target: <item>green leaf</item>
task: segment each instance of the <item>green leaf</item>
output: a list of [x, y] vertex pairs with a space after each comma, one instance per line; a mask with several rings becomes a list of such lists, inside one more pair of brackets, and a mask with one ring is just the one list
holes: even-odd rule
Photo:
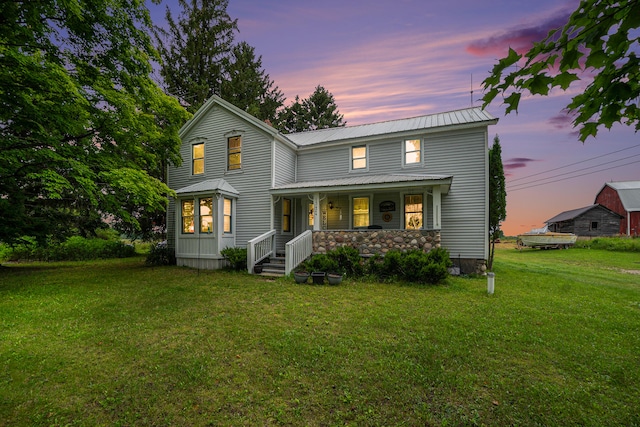
[[554, 84], [559, 86], [564, 90], [568, 89], [572, 82], [576, 81], [581, 79], [576, 75], [577, 74], [566, 72], [562, 72], [554, 78], [555, 82], [556, 83]]
[[505, 114], [509, 114], [512, 111], [517, 111], [519, 104], [520, 99], [522, 94], [518, 92], [514, 92], [506, 98], [505, 97], [504, 103], [508, 105], [506, 109]]
[[553, 82], [553, 78], [550, 77], [544, 74], [538, 74], [532, 78], [526, 86], [532, 94], [536, 94], [547, 95], [550, 89], [550, 86]]

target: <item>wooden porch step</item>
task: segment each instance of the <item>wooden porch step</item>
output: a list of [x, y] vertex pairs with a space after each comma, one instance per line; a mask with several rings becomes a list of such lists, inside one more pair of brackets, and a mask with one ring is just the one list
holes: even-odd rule
[[276, 277], [281, 277], [285, 275], [285, 258], [277, 256], [275, 257], [270, 257], [268, 261], [262, 264], [263, 266], [263, 271], [259, 274], [263, 276]]

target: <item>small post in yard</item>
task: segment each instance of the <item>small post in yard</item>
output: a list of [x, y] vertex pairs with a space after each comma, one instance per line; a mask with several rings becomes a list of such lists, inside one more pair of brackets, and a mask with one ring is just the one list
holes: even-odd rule
[[494, 293], [495, 273], [491, 272], [490, 272], [486, 275], [488, 275], [488, 279], [487, 290], [489, 295], [493, 295]]

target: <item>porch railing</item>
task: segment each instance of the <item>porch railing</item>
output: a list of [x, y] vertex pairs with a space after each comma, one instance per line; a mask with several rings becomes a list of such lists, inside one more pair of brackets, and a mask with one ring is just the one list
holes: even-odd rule
[[297, 266], [312, 254], [312, 231], [307, 230], [287, 243], [285, 249], [285, 275], [290, 274], [296, 266]]
[[249, 241], [247, 245], [247, 266], [249, 274], [253, 274], [254, 266], [261, 261], [271, 255], [275, 254], [276, 250], [276, 230], [271, 230]]

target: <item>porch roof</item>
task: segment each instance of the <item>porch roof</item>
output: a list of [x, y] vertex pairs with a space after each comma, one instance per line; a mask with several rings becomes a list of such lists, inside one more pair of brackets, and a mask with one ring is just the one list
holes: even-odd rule
[[441, 186], [442, 194], [447, 194], [451, 185], [453, 176], [449, 175], [426, 175], [416, 174], [408, 175], [392, 174], [390, 175], [366, 175], [326, 180], [310, 181], [300, 182], [276, 186], [271, 189], [271, 194], [284, 195], [307, 194], [317, 192], [327, 193], [328, 192], [342, 192], [356, 190], [378, 190], [412, 188], [434, 186]]
[[221, 178], [216, 179], [211, 179], [199, 182], [183, 188], [176, 190], [177, 195], [183, 195], [203, 193], [219, 193], [239, 197], [239, 192], [225, 180]]

